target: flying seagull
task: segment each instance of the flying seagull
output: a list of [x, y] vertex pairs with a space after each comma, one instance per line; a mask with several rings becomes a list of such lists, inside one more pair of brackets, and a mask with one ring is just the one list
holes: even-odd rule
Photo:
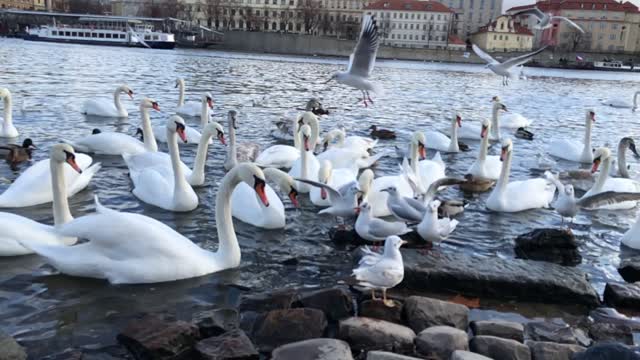
[[508, 79], [516, 76], [509, 69], [516, 67], [525, 63], [532, 59], [536, 55], [545, 50], [547, 46], [541, 48], [531, 53], [508, 59], [502, 63], [499, 62], [493, 58], [476, 45], [473, 43], [472, 48], [477, 55], [488, 63], [486, 67], [496, 74], [502, 76], [503, 80], [503, 85], [508, 85]]
[[377, 94], [381, 90], [379, 86], [369, 81], [368, 79], [374, 67], [379, 44], [378, 28], [375, 18], [366, 14], [363, 19], [360, 37], [353, 52], [350, 56], [348, 68], [346, 72], [336, 72], [327, 82], [334, 80], [340, 83], [346, 85], [356, 88], [362, 92], [364, 105], [368, 106], [367, 100], [373, 104], [369, 94], [369, 90]]
[[551, 14], [547, 14], [543, 12], [536, 7], [535, 8], [520, 11], [513, 14], [513, 16], [524, 15], [537, 17], [538, 23], [533, 27], [538, 30], [542, 30], [552, 27], [552, 20], [559, 20], [567, 22], [571, 26], [584, 33], [584, 30], [577, 24], [569, 19], [565, 17], [559, 16], [552, 16]]

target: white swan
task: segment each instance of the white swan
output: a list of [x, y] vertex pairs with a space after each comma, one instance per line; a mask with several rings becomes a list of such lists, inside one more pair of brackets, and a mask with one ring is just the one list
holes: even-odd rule
[[[499, 141], [501, 138], [501, 134], [500, 130], [501, 126], [501, 116], [500, 111], [507, 111], [506, 106], [499, 101], [492, 101], [491, 130], [489, 139], [492, 141]], [[463, 127], [459, 129], [458, 137], [460, 138], [478, 140], [482, 140], [481, 135], [482, 127], [481, 123], [480, 125], [476, 124], [472, 124]]]
[[439, 152], [435, 154], [431, 160], [418, 160], [427, 156], [425, 148], [426, 140], [424, 135], [422, 132], [416, 131], [413, 135], [414, 141], [411, 142], [410, 153], [410, 163], [413, 173], [417, 175], [419, 182], [419, 186], [427, 188], [435, 181], [445, 177], [445, 169], [446, 167], [441, 157]]
[[[46, 159], [37, 162], [33, 165], [25, 170], [0, 196], [0, 208], [15, 207], [26, 207], [48, 203], [53, 201], [54, 197], [52, 189], [52, 179], [50, 159]], [[65, 185], [67, 197], [71, 197], [86, 188], [92, 178], [101, 167], [101, 163], [91, 164], [93, 159], [89, 156], [84, 154], [75, 154], [75, 160], [81, 171], [81, 173], [69, 167], [64, 168]]]
[[131, 98], [133, 98], [133, 91], [126, 85], [120, 85], [115, 91], [113, 95], [113, 102], [106, 99], [91, 99], [84, 102], [82, 113], [86, 115], [105, 117], [128, 117], [128, 112], [122, 105], [120, 101], [120, 94], [123, 93], [127, 94]]
[[[285, 211], [283, 203], [274, 190], [268, 185], [265, 186], [265, 192], [270, 204], [266, 207], [260, 200], [253, 189], [248, 184], [240, 183], [233, 191], [231, 199], [233, 217], [241, 221], [257, 227], [268, 229], [280, 229], [285, 227]], [[287, 194], [293, 205], [297, 207], [298, 203], [297, 199], [298, 191], [296, 190], [293, 178], [287, 174], [275, 168], [266, 168], [263, 171], [267, 179], [275, 182], [283, 193]]]
[[438, 131], [429, 130], [424, 132], [426, 141], [425, 146], [428, 148], [438, 150], [438, 151], [455, 153], [460, 152], [458, 141], [458, 128], [462, 126], [462, 119], [460, 114], [456, 113], [452, 120], [451, 119], [450, 138]]
[[501, 173], [496, 186], [486, 201], [486, 206], [491, 210], [499, 212], [517, 212], [532, 209], [547, 207], [552, 202], [556, 188], [554, 184], [546, 179], [539, 178], [520, 181], [509, 182], [513, 147], [511, 139], [507, 139], [502, 143], [501, 160], [503, 161]]
[[[629, 170], [631, 170], [631, 166], [627, 165], [626, 158], [626, 150], [628, 149], [632, 151], [636, 157], [640, 157], [637, 151], [634, 140], [630, 137], [625, 137], [620, 140], [618, 145], [617, 154], [617, 162], [616, 166], [612, 166], [611, 174], [614, 176], [618, 175], [623, 178], [630, 178]], [[637, 169], [633, 169], [634, 173], [637, 172]]]
[[[632, 193], [636, 193], [640, 192], [640, 183], [634, 180], [623, 178], [610, 178], [609, 175], [612, 159], [610, 149], [602, 147], [595, 150], [592, 168], [592, 173], [595, 173], [602, 163], [602, 167], [598, 176], [592, 188], [583, 195], [583, 199], [607, 191]], [[619, 210], [620, 209], [630, 209], [635, 207], [638, 201], [626, 201], [615, 204], [599, 207], [599, 209]]]
[[334, 129], [325, 134], [322, 143], [323, 151], [327, 151], [328, 149], [333, 147], [344, 148], [350, 148], [358, 150], [368, 151], [374, 148], [378, 141], [377, 139], [373, 139], [360, 136], [346, 136], [346, 133], [341, 129]]
[[129, 135], [115, 132], [98, 132], [78, 140], [72, 141], [65, 140], [65, 142], [71, 144], [77, 151], [105, 155], [118, 155], [129, 154], [133, 155], [148, 151], [153, 152], [157, 151], [157, 144], [153, 133], [151, 129], [149, 114], [149, 109], [160, 111], [157, 101], [145, 97], [140, 105], [140, 110], [142, 118], [142, 130], [144, 143]]
[[437, 199], [427, 205], [422, 221], [418, 224], [417, 229], [418, 234], [425, 240], [431, 242], [440, 242], [446, 239], [455, 229], [458, 223], [458, 220], [446, 218], [438, 219], [438, 209], [441, 203]]
[[71, 168], [80, 173], [82, 171], [75, 162], [75, 153], [73, 148], [65, 143], [52, 146], [50, 153], [50, 167], [53, 196], [53, 206], [54, 226], [42, 224], [25, 217], [5, 212], [0, 212], [0, 256], [15, 256], [33, 253], [33, 251], [21, 245], [19, 239], [26, 238], [42, 244], [54, 244], [71, 245], [75, 243], [77, 239], [64, 237], [56, 233], [54, 229], [72, 220], [67, 198], [64, 171], [64, 163], [70, 164]]
[[[356, 171], [344, 168], [340, 169], [334, 169], [328, 160], [324, 160], [320, 162], [320, 167], [318, 175], [318, 182], [328, 185], [335, 189], [339, 189], [344, 185], [350, 183], [356, 183], [357, 169]], [[313, 204], [317, 206], [331, 206], [331, 201], [327, 189], [323, 188], [313, 187], [310, 192], [310, 198]]]
[[593, 154], [591, 144], [592, 123], [595, 122], [595, 112], [590, 109], [586, 111], [585, 120], [585, 132], [584, 141], [582, 142], [572, 139], [560, 139], [552, 141], [549, 145], [548, 150], [549, 154], [558, 158], [581, 163], [592, 163], [593, 159]]
[[258, 156], [255, 161], [256, 164], [262, 167], [291, 168], [294, 162], [296, 162], [300, 157], [300, 142], [299, 128], [304, 124], [309, 125], [311, 129], [312, 138], [316, 139], [316, 143], [319, 136], [319, 123], [317, 118], [313, 113], [308, 111], [303, 114], [295, 124], [296, 128], [294, 134], [294, 146], [280, 144], [269, 147], [261, 152]]
[[130, 175], [134, 185], [133, 193], [137, 198], [146, 203], [171, 211], [184, 212], [194, 210], [198, 205], [198, 197], [187, 181], [184, 174], [184, 170], [181, 164], [177, 138], [179, 134], [182, 141], [186, 141], [185, 128], [185, 122], [181, 117], [174, 115], [169, 118], [166, 127], [168, 143], [172, 166], [172, 171], [167, 171], [167, 168], [163, 166], [148, 166], [142, 169], [131, 168], [131, 164], [127, 163], [130, 167]]
[[66, 275], [104, 279], [114, 284], [131, 283], [156, 283], [197, 277], [240, 266], [241, 253], [233, 225], [230, 208], [232, 191], [241, 181], [249, 184], [258, 194], [264, 204], [269, 205], [264, 189], [265, 180], [263, 172], [253, 164], [240, 164], [223, 178], [216, 199], [215, 217], [219, 246], [215, 253], [201, 248], [185, 237], [161, 222], [141, 214], [118, 212], [100, 205], [96, 197], [96, 213], [78, 218], [61, 227], [59, 231], [61, 235], [86, 239], [90, 242], [73, 246], [45, 245], [26, 239], [21, 243], [46, 258], [48, 262]]
[[225, 170], [229, 170], [235, 166], [240, 162], [254, 162], [259, 153], [260, 147], [257, 143], [245, 143], [237, 144], [236, 141], [237, 118], [237, 112], [231, 109], [228, 113], [229, 135], [229, 140], [230, 144], [227, 150], [226, 159], [224, 165]]
[[[196, 117], [201, 114], [201, 102], [184, 102], [185, 92], [185, 81], [181, 78], [177, 78], [175, 87], [179, 87], [179, 95], [178, 104], [176, 109], [176, 113], [183, 116]], [[213, 104], [212, 99], [209, 105], [212, 109]]]
[[482, 125], [481, 136], [482, 140], [480, 145], [478, 157], [469, 169], [467, 173], [473, 175], [474, 178], [497, 180], [500, 176], [502, 164], [500, 160], [500, 156], [488, 156], [489, 138], [489, 131], [491, 127], [491, 123], [487, 120], [485, 120]]
[[[288, 173], [291, 177], [317, 181], [317, 178], [320, 165], [318, 160], [313, 153], [311, 144], [316, 142], [317, 138], [312, 138], [310, 126], [306, 125], [302, 125], [298, 135], [300, 138], [300, 149], [301, 157], [294, 162]], [[309, 185], [297, 181], [295, 188], [301, 193], [309, 193], [311, 189]]]
[[502, 110], [506, 111], [506, 113], [501, 115], [499, 120], [501, 128], [516, 129], [523, 127], [527, 127], [530, 126], [531, 122], [530, 120], [518, 113], [508, 112], [506, 107], [501, 102], [499, 96], [494, 96], [492, 100], [495, 104], [496, 101], [502, 105]]
[[2, 99], [4, 104], [4, 118], [0, 120], [2, 120], [2, 126], [0, 129], [0, 137], [5, 138], [15, 138], [19, 136], [19, 133], [13, 124], [12, 117], [12, 97], [11, 93], [8, 89], [4, 88], [0, 88], [0, 99]]
[[[202, 97], [200, 108], [200, 115], [201, 125], [200, 129], [203, 129], [209, 123], [210, 117], [209, 110], [213, 108], [213, 101], [210, 93], [204, 93]], [[202, 136], [199, 130], [190, 126], [186, 126], [185, 131], [187, 142], [181, 144], [199, 144]], [[166, 127], [163, 125], [157, 125], [153, 127], [153, 132], [158, 141], [163, 143], [167, 143], [166, 132]], [[211, 144], [213, 140], [209, 140], [209, 144]]]
[[634, 110], [635, 111], [637, 109], [638, 105], [638, 96], [640, 95], [640, 91], [638, 91], [634, 93], [633, 98], [633, 103], [627, 101], [622, 99], [623, 98], [612, 98], [607, 100], [603, 102], [604, 105], [616, 108], [629, 108]]

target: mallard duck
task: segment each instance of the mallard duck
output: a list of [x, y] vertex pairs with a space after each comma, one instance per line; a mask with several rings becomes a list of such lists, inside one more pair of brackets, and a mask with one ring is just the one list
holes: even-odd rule
[[458, 146], [460, 150], [461, 151], [465, 152], [470, 151], [470, 147], [466, 144], [460, 141], [458, 141]]
[[371, 132], [370, 134], [372, 138], [377, 139], [394, 139], [396, 138], [396, 134], [394, 131], [385, 129], [378, 129], [376, 125], [370, 125], [372, 126], [368, 129], [372, 131]]
[[0, 146], [0, 149], [9, 150], [5, 158], [7, 163], [11, 166], [11, 170], [16, 171], [18, 164], [30, 160], [32, 157], [32, 151], [38, 148], [33, 144], [32, 139], [28, 138], [24, 140], [22, 145], [10, 144], [4, 146]]
[[519, 127], [514, 135], [518, 138], [529, 140], [533, 140], [534, 134], [523, 127]]
[[466, 182], [460, 184], [460, 188], [464, 191], [469, 192], [486, 192], [495, 184], [495, 180], [486, 179], [474, 177], [470, 173], [465, 175]]

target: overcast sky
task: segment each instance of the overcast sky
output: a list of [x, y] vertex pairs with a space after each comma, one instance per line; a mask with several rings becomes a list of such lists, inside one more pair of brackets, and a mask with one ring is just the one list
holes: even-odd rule
[[[503, 3], [503, 12], [512, 7], [521, 5], [532, 4], [536, 2], [535, 0], [504, 0]], [[640, 6], [640, 0], [629, 0], [637, 6]], [[626, 1], [628, 0], [623, 0]]]

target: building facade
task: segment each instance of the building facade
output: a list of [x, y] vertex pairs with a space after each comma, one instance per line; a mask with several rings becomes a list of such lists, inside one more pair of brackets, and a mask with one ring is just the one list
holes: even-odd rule
[[11, 9], [32, 10], [34, 7], [34, 1], [32, 0], [0, 0], [0, 9]]
[[440, 3], [433, 1], [405, 0], [380, 0], [365, 6], [365, 13], [377, 17], [379, 30], [382, 40], [381, 44], [400, 47], [443, 49], [448, 47], [450, 34], [457, 33], [453, 28], [455, 16], [455, 12]]
[[456, 13], [460, 31], [459, 36], [464, 39], [469, 39], [471, 35], [490, 22], [497, 19], [502, 13], [503, 0], [442, 0], [441, 2]]
[[620, 3], [613, 0], [543, 0], [533, 5], [510, 8], [506, 13], [513, 13], [536, 6], [542, 11], [554, 15], [566, 17], [578, 24], [586, 32], [583, 34], [565, 22], [555, 22], [551, 28], [544, 30], [536, 30], [532, 28], [537, 22], [534, 17], [519, 16], [519, 21], [525, 26], [529, 27], [536, 35], [535, 41], [538, 46], [549, 45], [566, 51], [605, 52], [623, 52], [632, 53], [640, 51], [640, 12], [636, 6], [629, 2]]
[[530, 30], [514, 20], [512, 16], [502, 15], [492, 22], [482, 27], [470, 37], [472, 42], [487, 51], [528, 51], [532, 50], [533, 46], [534, 35]]

